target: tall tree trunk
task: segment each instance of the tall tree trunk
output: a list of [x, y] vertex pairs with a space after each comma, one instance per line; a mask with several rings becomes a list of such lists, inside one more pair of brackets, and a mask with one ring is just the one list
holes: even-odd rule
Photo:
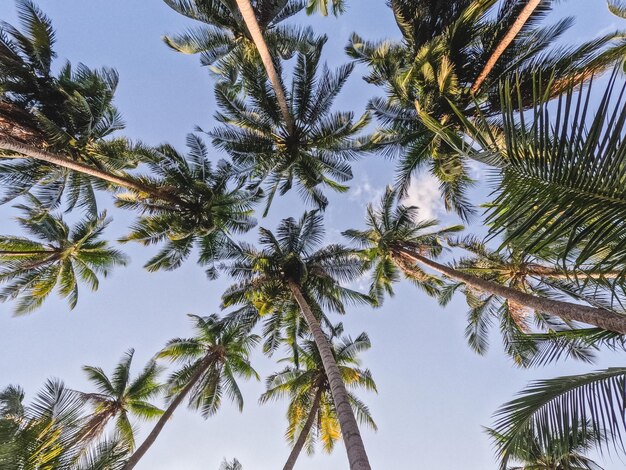
[[522, 306], [559, 317], [564, 320], [581, 322], [611, 331], [626, 334], [626, 316], [605, 309], [597, 308], [540, 297], [522, 292], [518, 290], [462, 272], [448, 266], [438, 263], [410, 250], [403, 248], [398, 251], [416, 262], [425, 265], [438, 272], [450, 278], [464, 283], [476, 289], [505, 298]]
[[510, 44], [521, 30], [536, 8], [538, 7], [542, 0], [529, 0], [513, 24], [492, 53], [483, 69], [473, 84], [470, 90], [472, 94], [476, 93], [494, 67], [498, 60]]
[[348, 394], [329, 342], [322, 330], [319, 321], [311, 309], [300, 288], [299, 284], [291, 279], [288, 283], [291, 292], [298, 304], [312, 334], [321, 357], [325, 372], [328, 378], [338, 419], [346, 449], [351, 470], [371, 470], [368, 458], [352, 408], [349, 401]]
[[235, 0], [239, 9], [247, 28], [258, 51], [277, 99], [281, 113], [290, 133], [294, 131], [294, 122], [290, 112], [282, 82], [282, 81], [276, 70], [272, 57], [257, 20], [255, 12], [249, 0]]
[[89, 166], [79, 162], [74, 161], [63, 156], [51, 153], [26, 144], [23, 144], [5, 139], [0, 139], [0, 150], [4, 150], [14, 152], [20, 155], [0, 155], [0, 159], [7, 158], [29, 158], [58, 166], [106, 181], [120, 187], [146, 193], [158, 198], [167, 198], [167, 196], [161, 193], [158, 188], [153, 187], [141, 184], [129, 178], [118, 176]]
[[133, 469], [155, 441], [167, 422], [200, 378], [212, 361], [212, 355], [209, 355], [202, 360], [197, 371], [191, 377], [188, 384], [182, 389], [171, 403], [157, 422], [151, 432], [144, 441], [131, 456], [124, 466], [122, 470], [129, 470]]
[[320, 407], [320, 404], [323, 391], [322, 387], [318, 387], [307, 419], [303, 427], [283, 469], [284, 470], [292, 470], [305, 443], [315, 420]]

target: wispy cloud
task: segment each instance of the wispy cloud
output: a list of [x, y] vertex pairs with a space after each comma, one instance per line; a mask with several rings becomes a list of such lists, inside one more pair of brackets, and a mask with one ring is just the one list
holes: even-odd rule
[[415, 206], [419, 208], [419, 219], [434, 219], [445, 213], [445, 208], [439, 188], [439, 184], [436, 178], [430, 174], [425, 173], [413, 178], [406, 197], [401, 202], [408, 206]]
[[374, 202], [382, 196], [384, 192], [384, 187], [373, 185], [367, 176], [368, 175], [364, 175], [357, 184], [352, 187], [349, 193], [350, 200], [365, 203]]

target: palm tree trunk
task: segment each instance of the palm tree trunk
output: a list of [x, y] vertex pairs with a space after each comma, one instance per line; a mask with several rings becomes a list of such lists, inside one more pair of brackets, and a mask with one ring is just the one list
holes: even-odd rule
[[559, 317], [564, 320], [581, 322], [611, 331], [626, 334], [626, 316], [604, 309], [592, 307], [540, 297], [525, 293], [515, 289], [462, 272], [450, 267], [436, 262], [405, 248], [400, 248], [399, 252], [416, 262], [425, 265], [438, 272], [450, 278], [464, 283], [476, 289], [505, 298], [522, 306]]
[[292, 470], [303, 447], [310, 432], [320, 407], [320, 403], [323, 391], [322, 387], [318, 387], [313, 401], [312, 406], [306, 421], [303, 427], [283, 469], [284, 470]]
[[156, 188], [141, 184], [128, 178], [118, 176], [89, 166], [72, 160], [62, 156], [45, 151], [29, 145], [16, 142], [5, 139], [0, 139], [0, 150], [4, 150], [14, 152], [20, 155], [0, 155], [0, 159], [5, 158], [29, 158], [48, 163], [100, 179], [121, 187], [145, 193], [162, 198], [164, 197]]
[[188, 383], [177, 395], [157, 422], [150, 433], [144, 441], [131, 456], [124, 466], [122, 470], [130, 470], [134, 468], [139, 461], [153, 444], [164, 427], [166, 423], [194, 386], [202, 376], [212, 361], [212, 356], [210, 355], [204, 358], [199, 366], [197, 371], [193, 374]]
[[236, 0], [237, 5], [253, 41], [258, 51], [268, 76], [273, 88], [284, 120], [290, 133], [294, 131], [294, 123], [289, 108], [281, 79], [277, 72], [270, 52], [257, 20], [255, 12], [249, 0]]
[[291, 292], [298, 304], [312, 334], [321, 357], [326, 374], [328, 378], [338, 419], [346, 449], [351, 470], [371, 470], [367, 455], [353, 411], [349, 401], [348, 394], [343, 381], [330, 344], [322, 330], [319, 321], [311, 309], [300, 288], [299, 284], [291, 279], [288, 283]]
[[492, 53], [480, 74], [473, 84], [470, 90], [472, 94], [476, 93], [494, 67], [500, 57], [521, 30], [536, 8], [538, 7], [542, 0], [529, 0], [513, 24]]

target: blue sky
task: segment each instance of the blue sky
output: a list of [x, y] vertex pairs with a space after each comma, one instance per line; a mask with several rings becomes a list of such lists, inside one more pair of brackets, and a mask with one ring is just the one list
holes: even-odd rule
[[[352, 337], [367, 330], [374, 346], [363, 358], [363, 365], [371, 369], [378, 385], [379, 395], [361, 393], [379, 426], [377, 434], [364, 429], [364, 439], [374, 469], [419, 468], [482, 470], [496, 467], [488, 440], [480, 428], [490, 423], [492, 413], [532, 379], [583, 372], [624, 363], [617, 354], [603, 353], [595, 366], [567, 362], [537, 370], [516, 370], [499, 349], [499, 338], [494, 334], [491, 352], [485, 357], [476, 356], [466, 345], [463, 335], [466, 306], [459, 297], [445, 310], [404, 282], [382, 309], [354, 308], [341, 320]], [[98, 365], [109, 371], [127, 348], [136, 348], [137, 369], [169, 339], [191, 333], [186, 313], [207, 314], [219, 311], [219, 296], [229, 281], [224, 277], [210, 283], [191, 261], [173, 273], [146, 273], [141, 267], [154, 251], [127, 244], [123, 248], [133, 260], [128, 267], [115, 270], [95, 294], [82, 289], [78, 307], [70, 313], [64, 303], [53, 299], [29, 317], [12, 318], [10, 305], [0, 303], [0, 386], [16, 382], [32, 393], [50, 376], [63, 378], [70, 387], [84, 390], [87, 385], [80, 369], [83, 364]], [[126, 135], [154, 144], [167, 141], [182, 149], [186, 133], [197, 125], [210, 130], [215, 109], [211, 78], [196, 58], [169, 51], [160, 38], [165, 33], [179, 32], [189, 23], [158, 0], [40, 0], [39, 5], [51, 16], [57, 29], [59, 58], [94, 66], [114, 66], [122, 76], [116, 101], [128, 124]], [[263, 382], [243, 383], [246, 406], [241, 415], [227, 402], [216, 416], [206, 420], [186, 410], [178, 411], [138, 469], [216, 470], [223, 458], [238, 457], [247, 470], [280, 469], [290, 451], [284, 440], [286, 402], [258, 406], [257, 401], [264, 388]], [[360, 226], [365, 206], [393, 180], [393, 162], [374, 155], [356, 163], [352, 192], [332, 197], [326, 216], [328, 239], [335, 241], [343, 229]], [[343, 49], [352, 30], [372, 39], [398, 36], [391, 14], [383, 0], [351, 0], [349, 12], [339, 19], [312, 19], [315, 30], [331, 35], [324, 56], [331, 66], [347, 62]], [[561, 1], [553, 17], [574, 15], [577, 23], [566, 39], [576, 42], [618, 28], [620, 22], [607, 13], [604, 0]], [[380, 92], [361, 81], [364, 70], [357, 68], [336, 104], [336, 109], [363, 111], [368, 97]], [[457, 223], [453, 217], [444, 215], [434, 184], [428, 177], [418, 177], [411, 191], [411, 201], [421, 206], [423, 214], [443, 217], [446, 223]], [[348, 468], [343, 445], [331, 455], [302, 456], [297, 468], [304, 470]], [[305, 208], [295, 195], [280, 200], [260, 225], [273, 229], [280, 217], [299, 216]], [[125, 234], [133, 215], [110, 207], [114, 221], [107, 235], [112, 240]], [[256, 352], [253, 363], [263, 377], [279, 369], [274, 360]], [[1, 233], [15, 233], [12, 210], [4, 206], [0, 210]], [[0, 1], [0, 19], [16, 21], [13, 0]], [[482, 183], [474, 193], [477, 204], [483, 201], [488, 189]], [[606, 465], [607, 470], [625, 468], [618, 458]], [[105, 194], [102, 205], [111, 206]]]

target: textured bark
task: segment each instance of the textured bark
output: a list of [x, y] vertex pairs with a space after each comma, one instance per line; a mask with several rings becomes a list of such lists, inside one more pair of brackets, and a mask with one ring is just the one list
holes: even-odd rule
[[564, 320], [581, 322], [611, 331], [626, 334], [626, 316], [608, 310], [535, 296], [503, 285], [461, 272], [448, 266], [438, 263], [410, 250], [403, 248], [398, 251], [414, 261], [422, 264], [450, 278], [464, 283], [473, 288], [504, 298], [521, 306], [556, 316]]
[[0, 139], [8, 139], [17, 141], [21, 143], [39, 147], [44, 144], [45, 138], [42, 133], [38, 130], [31, 114], [17, 105], [0, 100]]
[[292, 470], [294, 467], [300, 453], [306, 442], [307, 438], [314, 423], [320, 407], [320, 403], [323, 391], [322, 387], [318, 387], [307, 419], [303, 427], [283, 469], [284, 470]]
[[212, 355], [207, 355], [202, 361], [197, 371], [193, 374], [188, 383], [178, 394], [171, 403], [157, 422], [150, 433], [144, 441], [131, 456], [124, 466], [122, 470], [132, 470], [153, 444], [172, 415], [204, 373], [211, 363], [213, 359]]
[[536, 8], [538, 7], [542, 0], [529, 0], [513, 24], [492, 53], [484, 67], [472, 86], [470, 90], [472, 94], [476, 93], [494, 67], [498, 60], [510, 44], [521, 30]]
[[253, 41], [258, 51], [277, 99], [281, 113], [290, 133], [294, 131], [294, 124], [293, 119], [290, 113], [282, 81], [276, 70], [272, 57], [256, 17], [255, 12], [249, 0], [236, 0], [237, 5]]
[[288, 285], [292, 294], [297, 302], [312, 334], [321, 357], [325, 372], [329, 382], [336, 411], [348, 457], [350, 470], [371, 470], [368, 458], [352, 408], [349, 401], [348, 394], [329, 342], [322, 330], [319, 321], [311, 309], [302, 292], [299, 285], [294, 281], [289, 281]]
[[29, 158], [48, 163], [100, 179], [121, 187], [149, 194], [154, 197], [165, 199], [171, 199], [171, 197], [165, 194], [157, 188], [139, 183], [129, 178], [115, 175], [72, 160], [63, 156], [39, 149], [30, 145], [24, 144], [14, 141], [8, 139], [0, 138], [0, 150], [13, 152], [17, 155], [0, 155], [0, 159], [7, 158]]

